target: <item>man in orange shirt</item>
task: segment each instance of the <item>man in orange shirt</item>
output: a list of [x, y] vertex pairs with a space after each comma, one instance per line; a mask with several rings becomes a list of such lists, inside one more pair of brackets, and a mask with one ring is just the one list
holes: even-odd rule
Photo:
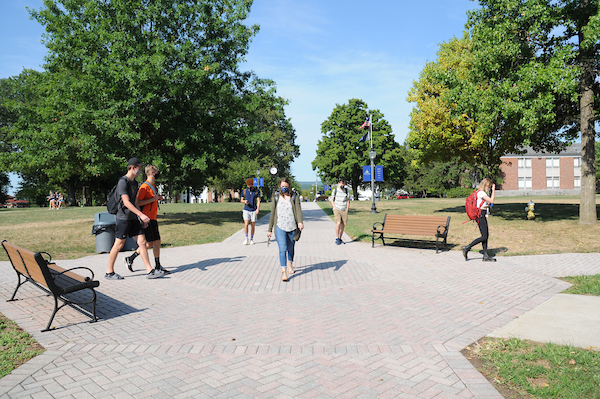
[[[140, 187], [137, 195], [138, 203], [142, 212], [150, 218], [148, 226], [144, 230], [144, 234], [147, 242], [146, 246], [146, 250], [152, 248], [155, 260], [155, 271], [161, 271], [165, 274], [171, 273], [160, 265], [160, 252], [161, 238], [159, 233], [157, 220], [158, 202], [163, 199], [163, 196], [158, 194], [155, 184], [155, 180], [159, 175], [159, 169], [154, 165], [147, 165], [145, 168], [147, 179]], [[130, 256], [125, 258], [125, 262], [130, 271], [133, 272], [133, 262], [136, 257], [141, 254], [141, 248], [139, 248]]]

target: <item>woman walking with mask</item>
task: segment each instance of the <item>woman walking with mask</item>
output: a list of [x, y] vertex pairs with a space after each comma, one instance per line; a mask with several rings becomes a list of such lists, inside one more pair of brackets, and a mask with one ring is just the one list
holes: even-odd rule
[[278, 192], [274, 193], [268, 231], [267, 235], [270, 240], [274, 225], [276, 228], [276, 238], [278, 245], [280, 262], [282, 273], [282, 281], [288, 281], [288, 273], [293, 274], [294, 272], [293, 265], [295, 241], [299, 240], [301, 231], [303, 230], [303, 219], [300, 201], [297, 193], [290, 186], [289, 178], [285, 177], [280, 180]]
[[[468, 253], [472, 247], [480, 243], [482, 244], [483, 250], [483, 261], [495, 261], [497, 260], [488, 254], [488, 241], [489, 233], [488, 224], [489, 208], [494, 203], [495, 197], [495, 184], [492, 184], [491, 180], [485, 177], [478, 186], [476, 206], [481, 210], [477, 220], [481, 236], [466, 246], [461, 248], [466, 261], [468, 258]], [[487, 195], [491, 187], [491, 196]]]

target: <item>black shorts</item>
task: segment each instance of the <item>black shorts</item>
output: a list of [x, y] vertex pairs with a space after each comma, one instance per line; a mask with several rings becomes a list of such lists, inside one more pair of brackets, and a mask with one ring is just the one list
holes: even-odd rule
[[144, 235], [145, 233], [146, 240], [148, 243], [159, 240], [161, 238], [159, 233], [158, 224], [157, 220], [150, 220], [149, 224], [148, 225], [144, 230]]
[[143, 234], [143, 230], [141, 222], [137, 219], [122, 219], [116, 218], [116, 228], [115, 237], [118, 239], [125, 239], [128, 237], [134, 237]]

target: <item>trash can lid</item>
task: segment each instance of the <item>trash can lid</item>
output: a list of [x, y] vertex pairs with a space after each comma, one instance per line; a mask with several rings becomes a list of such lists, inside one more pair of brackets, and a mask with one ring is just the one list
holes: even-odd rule
[[94, 225], [105, 225], [116, 224], [116, 215], [111, 214], [108, 212], [101, 212], [95, 214], [94, 223]]

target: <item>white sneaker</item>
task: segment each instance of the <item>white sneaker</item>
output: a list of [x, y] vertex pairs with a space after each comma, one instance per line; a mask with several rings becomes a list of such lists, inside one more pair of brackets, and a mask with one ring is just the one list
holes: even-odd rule
[[248, 245], [249, 243], [248, 239], [245, 239], [243, 243], [243, 245]]
[[250, 240], [249, 244], [252, 245], [254, 245], [254, 241], [252, 240]]

